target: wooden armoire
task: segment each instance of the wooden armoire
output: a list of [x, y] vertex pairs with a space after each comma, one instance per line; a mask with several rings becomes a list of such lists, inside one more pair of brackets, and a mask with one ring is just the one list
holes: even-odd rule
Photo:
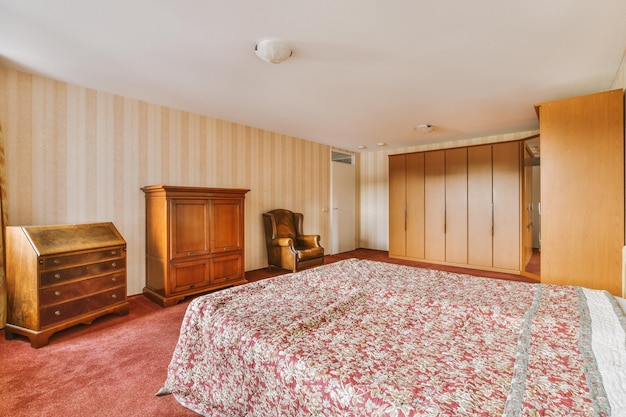
[[575, 285], [606, 290], [617, 296], [625, 296], [622, 273], [622, 249], [625, 243], [624, 231], [624, 93], [621, 89], [539, 104], [535, 106], [540, 121], [541, 165], [541, 283]]
[[246, 283], [244, 265], [244, 199], [248, 189], [236, 189], [154, 185], [141, 188], [145, 192], [146, 212], [146, 284], [143, 291], [145, 296], [165, 307], [174, 305], [188, 296], [229, 286]]
[[515, 142], [500, 143], [389, 156], [389, 253], [391, 257], [484, 269], [520, 273], [520, 142]]

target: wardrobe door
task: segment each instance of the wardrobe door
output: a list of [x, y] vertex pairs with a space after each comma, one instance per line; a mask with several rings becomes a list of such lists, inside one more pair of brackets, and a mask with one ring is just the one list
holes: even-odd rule
[[467, 148], [450, 149], [445, 152], [445, 195], [446, 227], [445, 258], [446, 262], [461, 263], [466, 264], [468, 260], [467, 249], [468, 242], [467, 237], [468, 223], [467, 212], [468, 208], [467, 195]]
[[414, 153], [406, 155], [406, 200], [407, 204], [406, 219], [406, 256], [416, 258], [423, 259], [425, 254], [424, 227], [425, 222], [424, 191], [424, 153]]
[[606, 290], [617, 296], [623, 296], [622, 281], [622, 249], [624, 245], [624, 94], [622, 89], [541, 104], [537, 106], [540, 118], [541, 152], [541, 283], [575, 285]]
[[491, 267], [493, 262], [493, 217], [492, 194], [492, 145], [487, 145], [471, 147], [468, 150], [468, 261], [470, 265]]
[[402, 257], [406, 256], [406, 223], [407, 219], [406, 186], [406, 155], [393, 155], [389, 156], [389, 255], [392, 257], [397, 256]]
[[520, 194], [520, 142], [508, 142], [493, 145], [493, 259], [493, 267], [520, 271], [521, 254], [520, 237], [520, 211], [521, 205]]
[[425, 221], [424, 225], [425, 247], [425, 259], [439, 261], [445, 261], [446, 253], [446, 237], [445, 233], [446, 229], [445, 216], [446, 205], [445, 182], [445, 151], [432, 151], [424, 153], [424, 164], [425, 180], [424, 184], [425, 194]]

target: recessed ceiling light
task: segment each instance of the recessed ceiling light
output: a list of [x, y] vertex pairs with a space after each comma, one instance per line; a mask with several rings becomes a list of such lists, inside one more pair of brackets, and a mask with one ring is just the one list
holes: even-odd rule
[[419, 132], [424, 133], [429, 133], [433, 131], [434, 130], [434, 126], [430, 124], [420, 124], [415, 127]]
[[367, 147], [368, 146], [362, 145], [358, 145], [358, 149], [366, 149]]
[[376, 144], [380, 147], [382, 147], [386, 146], [388, 145], [384, 142], [380, 142]]

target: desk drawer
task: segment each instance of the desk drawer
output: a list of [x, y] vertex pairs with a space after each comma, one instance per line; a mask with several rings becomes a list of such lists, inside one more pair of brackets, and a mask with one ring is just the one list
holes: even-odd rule
[[125, 269], [125, 258], [124, 258], [86, 265], [52, 271], [45, 271], [40, 274], [40, 286], [45, 286], [57, 284], [66, 281], [74, 279], [94, 276], [104, 274], [108, 274]]
[[116, 248], [111, 248], [103, 250], [73, 254], [59, 255], [48, 257], [46, 257], [39, 260], [42, 265], [42, 270], [56, 269], [66, 267], [70, 267], [75, 265], [88, 264], [109, 259], [121, 258], [125, 257], [125, 251], [120, 247]]
[[74, 299], [105, 291], [105, 290], [126, 285], [126, 278], [124, 272], [116, 274], [107, 275], [70, 283], [48, 287], [44, 288], [40, 290], [40, 306], [44, 307], [65, 302]]
[[83, 298], [77, 299], [61, 304], [40, 308], [40, 318], [41, 326], [43, 327], [79, 316], [86, 313], [118, 303], [126, 301], [126, 287], [119, 287], [103, 292], [87, 296]]

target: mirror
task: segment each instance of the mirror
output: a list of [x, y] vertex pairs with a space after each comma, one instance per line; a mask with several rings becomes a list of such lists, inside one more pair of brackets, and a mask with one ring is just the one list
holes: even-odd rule
[[522, 222], [523, 227], [522, 234], [523, 253], [522, 254], [522, 274], [540, 278], [540, 272], [541, 238], [540, 232], [541, 228], [541, 200], [540, 161], [540, 139], [538, 135], [524, 141], [523, 201]]

